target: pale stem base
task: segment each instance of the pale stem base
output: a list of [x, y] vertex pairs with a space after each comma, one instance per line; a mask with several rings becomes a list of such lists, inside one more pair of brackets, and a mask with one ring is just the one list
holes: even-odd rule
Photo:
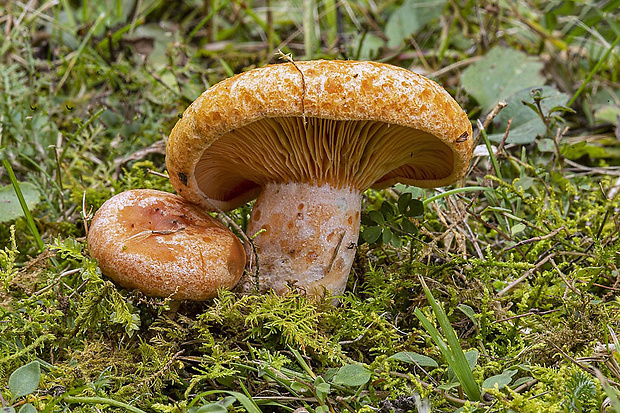
[[[272, 289], [279, 294], [283, 294], [292, 289], [298, 289], [310, 296], [318, 296], [325, 293], [337, 295], [344, 291], [355, 255], [360, 225], [361, 193], [347, 188], [338, 189], [327, 185], [318, 187], [313, 185], [296, 183], [267, 185], [259, 196], [253, 209], [247, 231], [250, 238], [258, 233], [254, 240], [257, 251], [259, 270], [258, 282], [260, 293]], [[241, 289], [247, 291], [255, 289], [255, 280], [247, 279]]]

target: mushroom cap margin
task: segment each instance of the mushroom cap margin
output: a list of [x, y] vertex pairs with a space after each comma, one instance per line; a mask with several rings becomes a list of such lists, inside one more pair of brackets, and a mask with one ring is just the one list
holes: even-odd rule
[[229, 200], [223, 201], [207, 198], [199, 187], [193, 171], [205, 151], [225, 133], [265, 118], [288, 117], [311, 117], [336, 120], [374, 120], [428, 132], [452, 149], [454, 163], [452, 173], [440, 179], [428, 180], [414, 180], [401, 177], [392, 177], [373, 186], [379, 190], [398, 182], [428, 188], [449, 185], [464, 176], [470, 161], [473, 144], [472, 126], [465, 113], [454, 99], [437, 83], [406, 69], [384, 63], [353, 61], [331, 61], [319, 60], [282, 63], [251, 70], [221, 81], [207, 90], [188, 107], [171, 132], [167, 145], [166, 162], [172, 184], [180, 195], [210, 210], [217, 209], [230, 210], [256, 197], [261, 190], [253, 189]]

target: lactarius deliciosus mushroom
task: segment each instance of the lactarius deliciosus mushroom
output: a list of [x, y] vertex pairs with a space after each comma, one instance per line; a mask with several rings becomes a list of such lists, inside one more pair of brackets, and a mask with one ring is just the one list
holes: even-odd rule
[[199, 207], [176, 195], [160, 191], [143, 189], [123, 192], [107, 200], [96, 213], [90, 224], [87, 240], [91, 256], [97, 259], [102, 272], [127, 289], [137, 289], [150, 296], [169, 297], [180, 300], [204, 300], [216, 296], [218, 288], [231, 288], [239, 281], [245, 266], [245, 254], [241, 242], [230, 230]]
[[279, 64], [252, 70], [225, 80], [211, 87], [187, 108], [171, 133], [167, 146], [167, 167], [173, 186], [181, 196], [208, 209], [230, 210], [258, 196], [246, 231], [255, 238], [259, 268], [258, 284], [261, 291], [271, 289], [283, 294], [293, 285], [310, 295], [319, 295], [326, 291], [336, 294], [343, 293], [354, 257], [359, 233], [362, 192], [369, 188], [385, 188], [397, 182], [427, 188], [448, 185], [463, 177], [470, 159], [472, 147], [472, 128], [467, 116], [452, 97], [438, 84], [410, 71], [386, 64], [348, 61], [302, 61]]

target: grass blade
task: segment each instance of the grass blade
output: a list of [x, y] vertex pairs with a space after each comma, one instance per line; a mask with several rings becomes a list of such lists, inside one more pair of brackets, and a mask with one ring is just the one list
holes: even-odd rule
[[15, 175], [11, 165], [7, 159], [3, 159], [3, 164], [8, 173], [11, 183], [14, 189], [21, 206], [23, 212], [26, 219], [27, 225], [34, 237], [38, 247], [41, 251], [45, 250], [45, 246], [38, 230], [30, 212], [22, 192], [18, 181]]
[[471, 186], [467, 187], [456, 188], [445, 192], [438, 193], [422, 201], [425, 206], [430, 203], [438, 199], [452, 195], [460, 193], [469, 192], [474, 192], [483, 191], [489, 189], [489, 187], [477, 186]]
[[424, 280], [420, 276], [420, 281], [426, 296], [445, 335], [445, 342], [439, 332], [421, 312], [419, 309], [416, 309], [415, 314], [429, 333], [437, 345], [455, 374], [463, 389], [463, 390], [470, 400], [477, 401], [481, 400], [481, 392], [480, 387], [475, 380], [464, 353], [461, 347], [457, 336], [450, 323], [446, 314], [439, 303], [435, 300]]
[[480, 134], [482, 137], [486, 147], [495, 172], [498, 178], [503, 179], [500, 168], [498, 163], [490, 141], [482, 123], [478, 120], [478, 126], [480, 130]]
[[605, 53], [588, 74], [586, 78], [583, 82], [579, 88], [573, 95], [566, 105], [566, 106], [570, 107], [577, 99], [599, 70], [602, 65], [607, 59], [610, 54], [616, 47], [620, 42], [620, 33], [610, 46]]
[[221, 393], [227, 394], [236, 398], [237, 400], [244, 408], [248, 413], [262, 413], [256, 403], [244, 394], [239, 392], [223, 390], [214, 390], [210, 391], [203, 392], [197, 395], [194, 400], [188, 407], [194, 406], [195, 401], [197, 401], [201, 398], [209, 395]]
[[62, 397], [62, 399], [65, 403], [72, 404], [102, 404], [120, 408], [126, 411], [134, 413], [146, 413], [145, 411], [133, 406], [123, 402], [108, 398], [98, 397], [67, 396]]

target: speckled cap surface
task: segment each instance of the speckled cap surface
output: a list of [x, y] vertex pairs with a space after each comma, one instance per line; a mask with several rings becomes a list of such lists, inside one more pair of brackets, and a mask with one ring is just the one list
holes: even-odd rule
[[126, 288], [139, 290], [149, 296], [168, 297], [181, 300], [205, 300], [216, 296], [218, 288], [232, 288], [241, 277], [245, 264], [245, 254], [241, 242], [231, 231], [200, 208], [177, 195], [149, 189], [139, 189], [122, 192], [107, 200], [97, 212], [91, 222], [87, 238], [89, 251], [92, 257], [96, 258], [103, 273]]
[[232, 209], [256, 197], [267, 182], [302, 182], [354, 188], [360, 191], [370, 188], [384, 188], [398, 182], [428, 188], [452, 184], [464, 175], [470, 160], [472, 148], [472, 128], [467, 116], [454, 99], [438, 84], [408, 70], [387, 64], [353, 61], [301, 61], [283, 63], [252, 70], [229, 78], [209, 88], [187, 108], [173, 129], [167, 143], [166, 162], [172, 184], [180, 195], [206, 208]]

